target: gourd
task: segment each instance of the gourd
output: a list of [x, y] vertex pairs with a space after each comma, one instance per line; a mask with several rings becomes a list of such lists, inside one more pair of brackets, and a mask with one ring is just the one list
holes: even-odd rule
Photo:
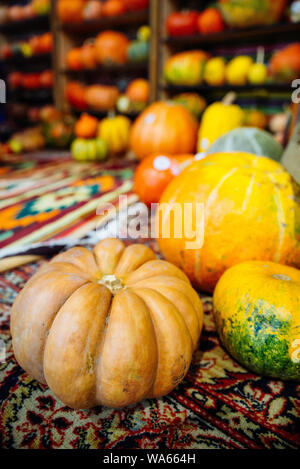
[[142, 159], [147, 156], [159, 152], [173, 154], [179, 154], [194, 153], [196, 145], [198, 123], [195, 118], [182, 106], [170, 101], [165, 102], [159, 101], [152, 104], [143, 111], [135, 121], [131, 129], [130, 138], [130, 147], [138, 159]]
[[122, 33], [115, 31], [108, 30], [99, 34], [96, 39], [95, 43], [98, 62], [104, 64], [110, 63], [121, 64], [125, 64], [128, 60], [127, 55], [128, 49], [130, 42], [128, 38]]
[[287, 46], [275, 52], [271, 58], [269, 65], [270, 72], [271, 76], [281, 80], [289, 81], [295, 78], [299, 77], [300, 69], [300, 43], [294, 43]]
[[256, 373], [274, 378], [300, 381], [300, 322], [299, 313], [300, 271], [292, 267], [282, 265], [271, 262], [249, 261], [235, 266], [226, 271], [217, 284], [213, 298], [215, 323], [222, 342], [231, 355], [244, 366]]
[[98, 138], [94, 139], [90, 139], [76, 138], [72, 143], [71, 148], [71, 152], [74, 159], [78, 161], [99, 161], [103, 160], [107, 157], [108, 153], [108, 146], [106, 142], [102, 139]]
[[22, 368], [41, 383], [47, 384], [55, 395], [65, 404], [75, 409], [86, 408], [101, 405], [117, 408], [133, 404], [145, 398], [158, 397], [167, 394], [181, 382], [187, 372], [202, 329], [203, 313], [200, 299], [183, 272], [168, 262], [157, 259], [151, 249], [141, 244], [125, 247], [124, 243], [116, 239], [106, 239], [97, 244], [92, 251], [82, 247], [76, 247], [58, 255], [40, 269], [27, 283], [14, 302], [11, 314], [11, 331], [15, 357]]
[[207, 154], [220, 153], [218, 152], [229, 153], [234, 152], [234, 151], [250, 153], [260, 156], [264, 156], [269, 157], [279, 162], [283, 152], [283, 148], [273, 137], [270, 133], [253, 127], [241, 127], [233, 130], [218, 138], [210, 147]]
[[175, 102], [182, 105], [188, 109], [197, 119], [200, 119], [200, 117], [204, 110], [206, 106], [206, 101], [203, 97], [196, 93], [182, 93], [178, 95], [177, 95], [172, 98]]
[[208, 58], [208, 54], [200, 50], [195, 50], [193, 51], [181, 52], [174, 55], [167, 60], [165, 64], [164, 70], [164, 74], [166, 81], [174, 85], [198, 85], [202, 83], [205, 63]]
[[200, 152], [207, 151], [212, 144], [221, 136], [233, 129], [243, 125], [244, 115], [244, 111], [237, 105], [231, 103], [235, 97], [234, 93], [230, 93], [220, 102], [215, 102], [206, 108], [203, 115], [198, 134], [198, 151]]
[[89, 107], [96, 110], [109, 110], [114, 109], [116, 103], [119, 96], [119, 89], [115, 86], [103, 85], [99, 85], [95, 84], [87, 87], [85, 91], [85, 99]]
[[273, 24], [280, 20], [281, 17], [287, 4], [287, 0], [258, 0], [219, 0], [219, 4], [224, 17], [227, 23], [232, 27], [237, 28], [241, 28], [253, 26]]
[[129, 144], [129, 135], [131, 124], [130, 119], [124, 116], [116, 116], [113, 114], [109, 116], [101, 121], [98, 128], [98, 137], [106, 141], [109, 149], [109, 152], [114, 155], [124, 153], [127, 151]]
[[147, 61], [149, 57], [150, 47], [148, 42], [142, 41], [132, 41], [129, 46], [127, 52], [128, 58], [130, 62], [143, 62]]
[[[183, 269], [193, 283], [205, 291], [213, 291], [217, 281], [226, 269], [241, 262], [251, 260], [271, 261], [300, 267], [300, 212], [297, 200], [299, 191], [290, 176], [280, 164], [266, 157], [261, 157], [245, 153], [234, 152], [230, 153], [215, 153], [191, 164], [180, 173], [167, 187], [160, 201], [157, 214], [157, 235], [160, 248], [165, 258]], [[171, 209], [184, 211], [190, 203], [194, 211], [186, 220], [187, 222], [197, 216], [196, 208], [198, 207], [197, 237], [183, 225], [184, 217], [180, 218], [174, 216]], [[170, 228], [171, 238], [162, 237], [165, 229]], [[188, 249], [187, 242], [194, 242], [193, 249]], [[159, 221], [163, 220], [163, 227]]]

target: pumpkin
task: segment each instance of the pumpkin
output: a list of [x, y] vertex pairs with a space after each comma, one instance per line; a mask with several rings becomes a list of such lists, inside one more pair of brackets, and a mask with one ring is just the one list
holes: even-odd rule
[[74, 70], [81, 70], [83, 67], [82, 59], [81, 54], [81, 48], [79, 47], [78, 47], [71, 49], [67, 54], [66, 59], [66, 63], [69, 69]]
[[115, 16], [124, 14], [126, 11], [126, 7], [123, 1], [124, 0], [107, 0], [107, 1], [103, 3], [102, 10], [103, 15], [106, 16]]
[[248, 110], [244, 110], [244, 124], [245, 126], [256, 127], [261, 129], [265, 129], [267, 127], [268, 123], [268, 119], [265, 113], [264, 112], [257, 109], [246, 109]]
[[97, 118], [86, 113], [85, 113], [80, 116], [80, 117], [78, 121], [76, 122], [75, 127], [75, 135], [79, 138], [91, 138], [95, 136], [97, 132], [98, 126], [98, 120]]
[[131, 82], [128, 86], [126, 90], [126, 96], [133, 102], [139, 102], [146, 103], [149, 101], [150, 91], [149, 81], [145, 79], [139, 78], [141, 79], [136, 79]]
[[129, 46], [127, 51], [128, 59], [132, 62], [143, 62], [147, 61], [149, 57], [149, 53], [150, 49], [149, 42], [141, 41], [136, 40], [138, 41], [132, 41]]
[[72, 141], [74, 137], [74, 120], [73, 116], [67, 115], [62, 118], [48, 122], [44, 123], [42, 131], [47, 145], [52, 148], [59, 148], [63, 149], [68, 148]]
[[202, 113], [206, 106], [206, 101], [203, 97], [196, 93], [182, 93], [178, 95], [177, 95], [172, 98], [172, 100], [179, 104], [183, 105], [188, 110], [197, 118], [195, 119], [200, 119]]
[[164, 102], [160, 101], [152, 104], [141, 113], [135, 121], [131, 129], [130, 142], [130, 146], [138, 159], [142, 159], [147, 156], [159, 152], [173, 154], [187, 154], [194, 153], [196, 144], [198, 124], [195, 118], [182, 106], [170, 101]]
[[205, 63], [208, 57], [206, 53], [200, 50], [195, 50], [193, 51], [181, 52], [174, 55], [169, 58], [166, 62], [164, 68], [164, 75], [166, 80], [170, 83], [176, 85], [198, 85], [202, 83], [204, 69]]
[[271, 262], [249, 261], [235, 266], [226, 271], [217, 284], [213, 298], [215, 322], [222, 342], [231, 355], [244, 366], [256, 373], [274, 378], [300, 381], [300, 328], [299, 313], [300, 271], [292, 267], [286, 266]]
[[283, 148], [273, 137], [270, 133], [256, 128], [248, 127], [241, 127], [233, 130], [218, 138], [210, 147], [207, 154], [220, 153], [218, 152], [229, 153], [237, 151], [249, 153], [261, 156], [269, 157], [277, 161], [280, 160], [283, 152]]
[[203, 115], [199, 130], [198, 141], [198, 152], [207, 151], [214, 141], [221, 136], [233, 129], [243, 125], [244, 117], [244, 112], [238, 105], [230, 104], [226, 97], [222, 102], [215, 102], [206, 108]]
[[172, 180], [179, 174], [184, 167], [194, 159], [194, 155], [170, 155], [158, 153], [159, 154], [150, 155], [142, 160], [135, 171], [134, 178], [134, 189], [140, 200], [144, 203], [149, 206], [153, 203], [158, 203], [165, 189], [170, 182]]
[[123, 64], [128, 61], [127, 55], [127, 51], [130, 43], [127, 37], [122, 33], [108, 30], [101, 33], [97, 37], [95, 43], [97, 54], [97, 58], [100, 63], [110, 63]]
[[98, 132], [98, 136], [107, 142], [110, 154], [119, 154], [124, 153], [127, 151], [129, 144], [129, 135], [131, 123], [130, 119], [124, 116], [116, 116], [112, 115], [102, 120], [99, 125]]
[[78, 109], [79, 109], [83, 110], [87, 108], [87, 102], [85, 96], [85, 88], [81, 83], [71, 81], [73, 82], [69, 82], [66, 86], [66, 97], [68, 102], [73, 106]]
[[85, 92], [85, 98], [87, 103], [90, 108], [97, 110], [109, 110], [114, 108], [116, 104], [119, 94], [118, 88], [114, 86], [102, 85], [92, 85], [88, 86]]
[[57, 5], [57, 12], [58, 16], [63, 23], [80, 22], [83, 18], [83, 9], [85, 5], [85, 0], [58, 0]]
[[208, 34], [222, 32], [225, 28], [224, 21], [222, 15], [219, 10], [220, 9], [214, 8], [207, 8], [199, 15], [197, 23], [198, 31], [202, 34]]
[[91, 20], [100, 18], [103, 14], [103, 5], [101, 1], [97, 0], [88, 0], [85, 5], [83, 11], [83, 18], [87, 20]]
[[219, 3], [221, 10], [226, 22], [232, 27], [237, 28], [247, 28], [253, 26], [274, 24], [279, 21], [284, 11], [287, 4], [287, 0], [259, 0], [259, 2], [256, 0], [219, 0]]
[[295, 78], [299, 77], [300, 69], [300, 43], [295, 43], [287, 46], [280, 50], [275, 52], [271, 58], [269, 65], [270, 72], [271, 76], [278, 78], [282, 80], [291, 80]]
[[[160, 248], [166, 259], [181, 267], [195, 284], [205, 291], [213, 291], [216, 283], [226, 269], [241, 262], [251, 260], [263, 260], [296, 266], [300, 265], [300, 211], [297, 203], [298, 191], [290, 176], [280, 164], [268, 158], [245, 153], [234, 152], [230, 153], [216, 153], [194, 162], [185, 169], [169, 184], [160, 201], [157, 217], [157, 234]], [[176, 221], [175, 230], [184, 232], [182, 237], [174, 237], [174, 218], [172, 208], [181, 208], [184, 214], [186, 204], [192, 204], [195, 217], [198, 206], [198, 223], [197, 240], [188, 226], [182, 228], [184, 217]], [[163, 220], [164, 229], [170, 225], [171, 238], [164, 238], [160, 220]], [[194, 239], [199, 242], [191, 247], [186, 244]], [[201, 237], [204, 233], [203, 244]]]
[[92, 251], [82, 247], [76, 247], [58, 255], [49, 263], [43, 266], [29, 281], [14, 302], [11, 314], [11, 330], [15, 357], [20, 365], [39, 382], [47, 384], [56, 396], [68, 406], [77, 409], [102, 405], [117, 408], [136, 403], [145, 398], [158, 397], [167, 394], [181, 382], [188, 370], [193, 352], [197, 345], [201, 331], [203, 317], [201, 301], [184, 274], [172, 264], [157, 259], [151, 249], [143, 245], [133, 245], [126, 247], [118, 239], [106, 239], [97, 244]]
[[103, 160], [107, 157], [108, 153], [108, 148], [107, 144], [104, 140], [99, 138], [95, 139], [90, 139], [76, 138], [72, 143], [71, 148], [71, 152], [74, 159], [78, 161], [99, 161]]
[[85, 69], [93, 69], [97, 67], [97, 54], [95, 45], [91, 43], [85, 43], [81, 48], [80, 61], [81, 59], [82, 67]]

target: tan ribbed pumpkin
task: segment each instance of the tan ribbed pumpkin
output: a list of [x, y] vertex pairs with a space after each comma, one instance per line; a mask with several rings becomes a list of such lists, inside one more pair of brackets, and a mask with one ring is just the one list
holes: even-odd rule
[[73, 408], [86, 408], [101, 404], [112, 407], [123, 407], [146, 398], [162, 396], [170, 392], [183, 379], [189, 368], [193, 351], [197, 344], [201, 332], [203, 319], [201, 301], [183, 272], [172, 264], [157, 259], [150, 248], [136, 244], [127, 247], [118, 239], [108, 239], [101, 242], [91, 251], [83, 247], [76, 247], [58, 255], [52, 261], [41, 268], [28, 282], [15, 300], [11, 315], [11, 330], [15, 356], [20, 365], [37, 380], [48, 385], [51, 389], [64, 403]]

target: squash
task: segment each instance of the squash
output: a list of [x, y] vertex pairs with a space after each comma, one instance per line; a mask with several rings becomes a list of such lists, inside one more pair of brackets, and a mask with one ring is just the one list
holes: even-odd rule
[[159, 152], [173, 154], [179, 154], [194, 153], [196, 145], [197, 133], [198, 124], [195, 118], [182, 106], [170, 101], [164, 102], [158, 101], [146, 108], [135, 121], [131, 129], [130, 140], [130, 147], [138, 159], [142, 159], [147, 156]]
[[142, 160], [135, 171], [134, 178], [134, 189], [140, 200], [144, 203], [149, 206], [154, 203], [158, 203], [161, 197], [163, 192], [167, 186], [181, 171], [188, 164], [193, 161], [195, 155], [172, 155], [157, 153], [159, 154], [150, 155]]
[[[297, 202], [299, 190], [290, 176], [280, 164], [268, 158], [245, 153], [235, 152], [231, 153], [216, 153], [194, 162], [181, 172], [167, 187], [161, 198], [157, 214], [157, 234], [160, 248], [165, 258], [183, 269], [194, 284], [206, 291], [213, 291], [217, 281], [226, 269], [241, 262], [251, 260], [260, 260], [276, 262], [300, 267], [300, 208]], [[192, 204], [193, 213], [187, 212], [187, 218], [173, 216], [172, 208], [184, 212], [189, 206], [184, 204]], [[188, 223], [192, 216], [198, 221], [197, 237]], [[163, 235], [170, 226], [170, 238]], [[186, 242], [194, 242], [192, 249]], [[176, 227], [177, 237], [173, 234]], [[161, 225], [163, 219], [163, 230]]]
[[101, 32], [97, 37], [95, 43], [97, 55], [98, 62], [104, 64], [108, 63], [121, 64], [125, 64], [128, 60], [127, 56], [128, 48], [130, 43], [128, 38], [122, 33], [115, 31], [106, 30], [108, 31]]
[[215, 102], [206, 108], [203, 115], [199, 130], [198, 139], [198, 152], [207, 151], [212, 144], [221, 136], [233, 129], [243, 125], [244, 117], [244, 111], [237, 105], [231, 104], [231, 100], [233, 98], [230, 93], [229, 96], [224, 98], [223, 102]]
[[75, 133], [76, 137], [81, 138], [90, 138], [95, 137], [98, 127], [98, 120], [97, 118], [86, 113], [83, 113], [78, 120], [75, 125]]
[[129, 135], [131, 124], [130, 119], [125, 116], [117, 116], [111, 115], [101, 121], [98, 128], [98, 137], [106, 141], [109, 149], [109, 152], [114, 155], [119, 154], [125, 153], [128, 149], [129, 143]]
[[135, 102], [148, 103], [150, 95], [150, 88], [149, 81], [145, 79], [141, 78], [140, 79], [136, 79], [132, 81], [131, 81], [126, 90], [126, 95], [129, 99], [130, 101]]
[[235, 151], [251, 153], [256, 155], [269, 157], [277, 161], [280, 161], [283, 151], [282, 146], [275, 140], [271, 134], [265, 131], [250, 127], [241, 127], [231, 131], [220, 137], [212, 144], [207, 153], [210, 154], [222, 152], [225, 153], [230, 153]]
[[179, 104], [183, 105], [187, 109], [197, 118], [195, 119], [199, 119], [207, 104], [205, 99], [203, 97], [196, 93], [182, 93], [178, 95], [177, 95], [172, 98], [172, 100]]
[[268, 119], [265, 113], [264, 112], [257, 109], [244, 109], [244, 124], [245, 126], [256, 127], [260, 129], [264, 129], [267, 127], [268, 123]]
[[202, 83], [205, 63], [208, 58], [208, 54], [200, 50], [195, 50], [193, 51], [181, 52], [174, 55], [169, 58], [166, 62], [164, 68], [164, 76], [167, 82], [174, 85], [198, 85]]
[[242, 0], [219, 0], [219, 4], [224, 17], [227, 24], [234, 28], [247, 28], [253, 26], [274, 24], [279, 21], [284, 11], [287, 4], [287, 0]]
[[243, 365], [256, 373], [274, 378], [300, 381], [300, 322], [299, 311], [300, 281], [300, 271], [292, 267], [282, 265], [271, 262], [249, 261], [235, 266], [226, 271], [217, 284], [213, 297], [214, 315], [217, 329], [223, 344], [232, 356]]
[[89, 42], [85, 42], [81, 48], [81, 55], [80, 59], [82, 64], [83, 69], [93, 69], [97, 67], [97, 53], [96, 48], [94, 44]]
[[132, 41], [129, 46], [128, 49], [127, 53], [129, 61], [138, 63], [141, 62], [145, 62], [148, 60], [149, 56], [150, 49], [149, 42], [141, 41]]
[[294, 43], [287, 46], [275, 52], [271, 58], [269, 65], [270, 72], [271, 76], [281, 80], [289, 81], [295, 78], [299, 77], [300, 69], [300, 43]]
[[85, 92], [86, 90], [85, 86], [80, 83], [75, 81], [72, 81], [66, 84], [66, 97], [68, 102], [77, 109], [83, 110], [87, 108], [88, 106], [85, 96]]
[[64, 115], [62, 118], [48, 122], [43, 123], [42, 130], [43, 135], [45, 139], [46, 145], [52, 148], [59, 148], [64, 149], [69, 148], [71, 143], [74, 138], [74, 132], [75, 118], [70, 115]]
[[83, 17], [83, 11], [85, 4], [85, 0], [58, 0], [57, 5], [57, 13], [59, 18], [63, 23], [78, 22], [82, 21]]
[[119, 89], [115, 86], [103, 85], [99, 85], [95, 84], [87, 87], [85, 91], [85, 99], [89, 107], [93, 109], [101, 111], [104, 110], [111, 110], [115, 108], [116, 103], [119, 96]]
[[67, 53], [66, 58], [66, 63], [67, 67], [71, 70], [79, 70], [83, 69], [82, 55], [82, 51], [80, 47], [77, 47], [72, 49]]
[[41, 383], [47, 384], [55, 395], [65, 404], [75, 409], [86, 408], [101, 405], [117, 408], [136, 403], [145, 398], [159, 397], [168, 393], [180, 383], [187, 372], [201, 333], [203, 317], [201, 301], [182, 271], [171, 264], [157, 259], [151, 249], [143, 245], [132, 245], [127, 247], [118, 239], [106, 239], [97, 244], [92, 251], [82, 247], [76, 247], [60, 254], [45, 265], [29, 280], [14, 302], [11, 314], [11, 331], [15, 357], [22, 368]]
[[78, 161], [101, 161], [107, 158], [108, 152], [108, 146], [106, 142], [102, 139], [98, 138], [94, 139], [90, 139], [76, 138], [72, 143], [71, 148], [71, 152], [74, 159]]

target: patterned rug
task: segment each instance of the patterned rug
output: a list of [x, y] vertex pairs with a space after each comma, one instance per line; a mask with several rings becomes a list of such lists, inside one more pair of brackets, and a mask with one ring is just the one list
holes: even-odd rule
[[[212, 305], [210, 296], [201, 296], [205, 312], [204, 329], [198, 350], [194, 354], [192, 365], [184, 381], [170, 394], [163, 398], [146, 400], [134, 406], [119, 410], [97, 407], [91, 410], [75, 411], [63, 405], [46, 386], [41, 385], [22, 370], [15, 360], [12, 349], [9, 325], [11, 306], [17, 294], [39, 266], [43, 264], [45, 260], [0, 274], [0, 448], [18, 448], [85, 449], [89, 448], [114, 449], [175, 449], [216, 448], [223, 449], [300, 448], [300, 384], [262, 378], [245, 370], [230, 357], [221, 346], [216, 332], [211, 312]], [[127, 182], [130, 189], [132, 168], [119, 162], [117, 166], [72, 166], [67, 160], [48, 162], [27, 168], [8, 169], [6, 173], [11, 181], [6, 187], [8, 197], [1, 200], [11, 202], [1, 208], [0, 215], [1, 223], [6, 223], [1, 232], [12, 231], [2, 242], [2, 246], [19, 246], [13, 243], [34, 238], [35, 233], [69, 213], [75, 212], [80, 204], [84, 207], [92, 200], [97, 200], [101, 187], [101, 194], [109, 194], [109, 200], [114, 200], [114, 190]], [[90, 226], [90, 221], [85, 218], [79, 221], [75, 219], [68, 229], [58, 230], [55, 237], [68, 232], [86, 232], [79, 224]], [[158, 253], [155, 241], [146, 242]], [[59, 184], [54, 190], [52, 184]], [[3, 176], [2, 182], [9, 180]], [[8, 211], [11, 206], [11, 217]]]

